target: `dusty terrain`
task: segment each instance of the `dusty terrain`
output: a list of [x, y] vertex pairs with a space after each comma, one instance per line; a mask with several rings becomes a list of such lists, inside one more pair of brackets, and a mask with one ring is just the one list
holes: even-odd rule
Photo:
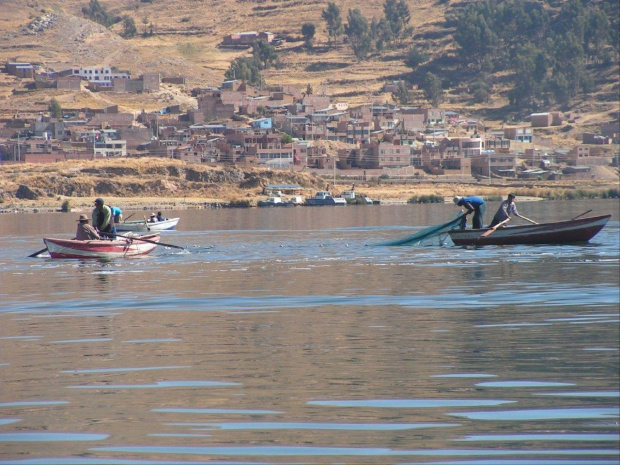
[[[296, 184], [302, 187], [298, 194], [308, 197], [330, 185], [330, 189], [335, 195], [351, 187], [352, 180], [344, 178], [346, 171], [337, 174], [335, 187], [331, 176], [323, 177], [308, 172], [280, 171], [239, 166], [217, 167], [185, 163], [177, 160], [144, 158], [140, 159], [116, 159], [81, 162], [64, 162], [47, 165], [29, 164], [23, 165], [0, 165], [0, 212], [58, 211], [66, 201], [70, 209], [78, 210], [90, 207], [95, 197], [104, 197], [107, 203], [117, 205], [126, 210], [207, 208], [215, 204], [227, 204], [233, 202], [247, 202], [251, 207], [265, 197], [264, 186], [271, 184]], [[511, 190], [521, 197], [537, 198], [548, 197], [552, 194], [558, 196], [571, 191], [600, 191], [618, 188], [617, 176], [610, 174], [607, 179], [580, 181], [571, 180], [550, 182], [538, 181], [474, 181], [466, 183], [444, 178], [423, 177], [396, 184], [391, 180], [374, 178], [364, 182], [354, 179], [356, 191], [382, 203], [405, 203], [410, 197], [427, 195], [444, 196], [447, 202], [455, 195], [505, 196]]]
[[[56, 98], [64, 109], [101, 108], [117, 103], [122, 111], [157, 110], [172, 104], [179, 104], [183, 110], [197, 106], [187, 92], [195, 86], [219, 86], [231, 61], [238, 57], [248, 55], [248, 50], [233, 50], [218, 47], [224, 36], [231, 33], [249, 31], [270, 31], [287, 40], [277, 49], [281, 66], [262, 71], [267, 84], [293, 84], [305, 90], [309, 84], [316, 93], [325, 92], [336, 100], [356, 104], [391, 101], [391, 94], [381, 91], [383, 84], [390, 80], [415, 77], [415, 73], [404, 64], [405, 53], [413, 44], [451, 64], [458, 53], [452, 40], [453, 28], [446, 19], [462, 3], [451, 1], [424, 0], [408, 1], [414, 34], [395, 48], [358, 61], [342, 38], [336, 43], [328, 44], [326, 25], [320, 16], [328, 3], [311, 0], [263, 0], [259, 2], [244, 0], [101, 0], [100, 4], [113, 16], [133, 18], [139, 32], [134, 37], [122, 38], [122, 23], [117, 23], [108, 29], [85, 18], [80, 10], [88, 4], [88, 0], [34, 0], [26, 2], [0, 0], [0, 61], [26, 61], [41, 64], [45, 69], [58, 71], [73, 66], [113, 65], [137, 75], [158, 70], [164, 75], [184, 75], [187, 79], [187, 86], [164, 85], [160, 92], [149, 94], [93, 93], [85, 89], [79, 92], [29, 89], [26, 81], [0, 73], [0, 116], [12, 116], [18, 113], [46, 112], [51, 97]], [[597, 77], [598, 85], [589, 95], [575, 99], [570, 109], [578, 118], [574, 124], [553, 130], [550, 135], [566, 148], [575, 145], [584, 131], [595, 131], [601, 123], [618, 119], [618, 67], [614, 66]], [[509, 114], [507, 90], [498, 79], [491, 100], [483, 105], [473, 103], [467, 86], [445, 89], [445, 98], [442, 108], [453, 110], [468, 118], [479, 118], [491, 127], [498, 127], [517, 115]], [[367, 19], [383, 17], [384, 0], [371, 0], [361, 3], [350, 0], [338, 0], [342, 19], [346, 24], [348, 9], [358, 8]], [[316, 27], [314, 46], [310, 51], [303, 47], [301, 25], [311, 21]], [[38, 19], [54, 14], [55, 18], [47, 28], [37, 31], [32, 30]], [[428, 105], [419, 90], [415, 95], [415, 105]], [[447, 64], [443, 72], [458, 72]], [[152, 28], [153, 35], [143, 34]]]

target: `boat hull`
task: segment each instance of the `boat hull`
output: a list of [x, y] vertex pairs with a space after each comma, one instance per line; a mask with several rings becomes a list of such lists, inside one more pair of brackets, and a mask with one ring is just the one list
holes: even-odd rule
[[311, 198], [306, 200], [306, 205], [309, 206], [346, 206], [347, 204], [345, 199], [336, 198], [318, 199]]
[[128, 221], [119, 223], [115, 225], [117, 232], [141, 232], [145, 233], [169, 230], [174, 230], [179, 222], [179, 218], [171, 218], [166, 220], [157, 222], [135, 221]]
[[[145, 255], [149, 253], [156, 247], [160, 238], [160, 234], [150, 234], [152, 235], [138, 236], [126, 239], [106, 240], [98, 240], [82, 241], [70, 239], [46, 238], [43, 239], [46, 245], [50, 255], [54, 259], [62, 258], [65, 259], [107, 259], [131, 257]], [[153, 242], [146, 242], [139, 240], [142, 238]]]
[[607, 223], [611, 215], [600, 216], [559, 222], [527, 225], [501, 228], [485, 237], [481, 236], [490, 228], [462, 230], [454, 230], [449, 232], [451, 240], [458, 246], [510, 245], [526, 245], [549, 244], [579, 243], [587, 242], [599, 232]]

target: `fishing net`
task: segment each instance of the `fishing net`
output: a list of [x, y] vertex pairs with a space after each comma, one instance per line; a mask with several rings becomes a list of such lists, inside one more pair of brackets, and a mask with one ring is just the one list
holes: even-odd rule
[[429, 227], [412, 235], [399, 239], [384, 242], [373, 245], [382, 246], [428, 246], [435, 245], [440, 246], [445, 244], [445, 242], [448, 238], [448, 232], [453, 229], [460, 228], [461, 223], [465, 218], [464, 214], [458, 213], [456, 217], [445, 223]]

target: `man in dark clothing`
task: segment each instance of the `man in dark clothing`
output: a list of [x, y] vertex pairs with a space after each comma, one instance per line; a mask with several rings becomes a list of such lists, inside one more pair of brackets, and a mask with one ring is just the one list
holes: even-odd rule
[[486, 207], [485, 201], [481, 198], [476, 196], [470, 196], [464, 197], [456, 196], [453, 200], [456, 205], [466, 208], [460, 227], [461, 229], [465, 229], [467, 220], [466, 218], [468, 214], [474, 213], [472, 224], [473, 229], [479, 229], [483, 228], [483, 218]]
[[102, 198], [97, 198], [95, 201], [95, 207], [92, 213], [93, 226], [97, 229], [103, 238], [107, 238], [114, 239], [116, 235], [116, 230], [114, 222], [114, 217], [109, 206], [105, 205]]

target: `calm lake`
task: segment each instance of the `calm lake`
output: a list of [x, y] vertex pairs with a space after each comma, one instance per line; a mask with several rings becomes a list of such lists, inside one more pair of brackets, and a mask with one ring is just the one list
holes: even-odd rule
[[[165, 211], [166, 216], [180, 216], [178, 230], [162, 233], [162, 242], [184, 246], [186, 250], [158, 247], [149, 257], [102, 262], [27, 257], [43, 247], [43, 236], [72, 238], [79, 213], [0, 214], [0, 464], [87, 464], [240, 463], [529, 465], [618, 464], [620, 435], [619, 379], [620, 229], [618, 200], [587, 201], [517, 202], [521, 214], [540, 222], [566, 220], [592, 209], [590, 215], [614, 214], [608, 225], [587, 245], [464, 248], [374, 246], [379, 242], [403, 237], [448, 220], [457, 212], [453, 205], [391, 205]], [[490, 202], [485, 220], [489, 222], [499, 203]]]

